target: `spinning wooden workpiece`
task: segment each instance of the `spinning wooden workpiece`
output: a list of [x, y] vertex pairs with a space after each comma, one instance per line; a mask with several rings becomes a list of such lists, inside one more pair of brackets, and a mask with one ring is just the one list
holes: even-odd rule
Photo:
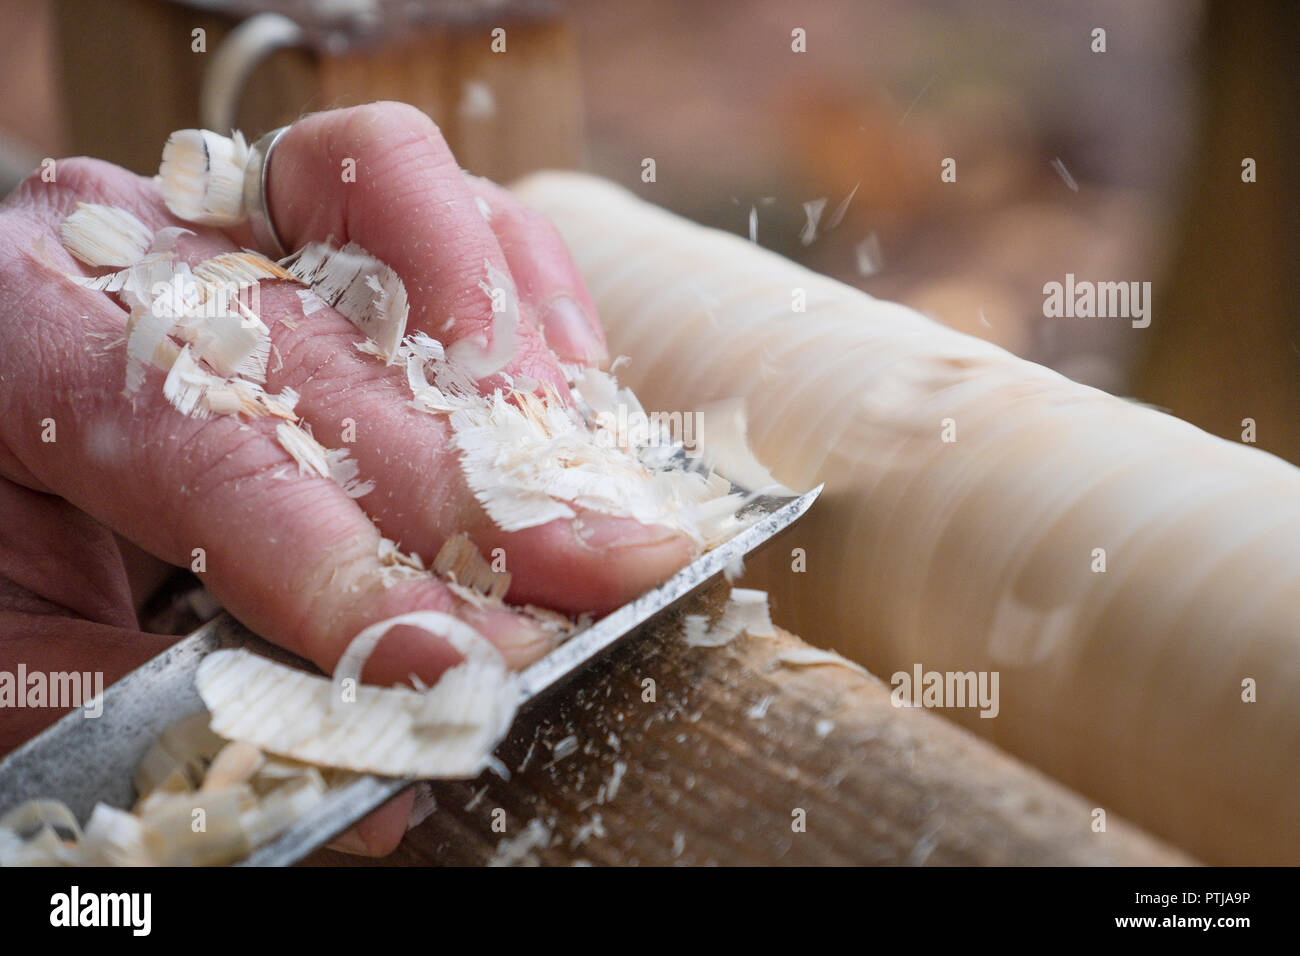
[[554, 219], [574, 252], [610, 331], [611, 349], [633, 359], [620, 373], [650, 409], [688, 409], [731, 395], [747, 399], [752, 446], [777, 478], [794, 489], [825, 481], [827, 490], [797, 535], [807, 554], [807, 573], [793, 573], [789, 552], [756, 562], [744, 582], [771, 591], [776, 621], [856, 659], [882, 677], [915, 669], [1000, 673], [1000, 713], [989, 720], [970, 708], [943, 712], [1019, 757], [1212, 863], [1279, 863], [1300, 861], [1300, 641], [1295, 634], [1300, 612], [1300, 471], [1275, 457], [1206, 434], [1177, 419], [1083, 386], [893, 304], [878, 301], [734, 237], [686, 223], [596, 179], [546, 173], [523, 181], [518, 194]]

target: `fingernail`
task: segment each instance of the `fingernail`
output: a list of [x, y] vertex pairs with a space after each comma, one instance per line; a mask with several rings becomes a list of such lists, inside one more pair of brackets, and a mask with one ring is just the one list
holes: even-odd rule
[[666, 542], [680, 536], [680, 532], [662, 525], [647, 525], [632, 519], [597, 515], [575, 519], [572, 524], [575, 535], [583, 546], [596, 551], [601, 551], [654, 545]]
[[555, 647], [555, 641], [540, 628], [511, 611], [494, 608], [481, 609], [467, 606], [461, 613], [465, 620], [478, 630], [500, 651], [510, 667], [518, 669], [543, 656]]
[[372, 856], [371, 850], [354, 828], [347, 831], [328, 844], [327, 848], [354, 855]]
[[559, 296], [547, 306], [541, 318], [541, 322], [548, 344], [564, 359], [595, 365], [607, 359], [608, 355], [602, 344], [595, 321], [575, 300], [567, 296]]

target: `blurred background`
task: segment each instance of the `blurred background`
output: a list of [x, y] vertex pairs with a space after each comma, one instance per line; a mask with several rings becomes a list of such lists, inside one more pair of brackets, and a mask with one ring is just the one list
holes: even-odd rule
[[[1300, 4], [1278, 0], [1083, 0], [1070, 4], [1008, 0], [646, 0], [543, 2], [473, 0], [2, 0], [7, 19], [0, 49], [0, 192], [47, 157], [86, 152], [151, 174], [168, 131], [190, 125], [236, 125], [252, 136], [310, 110], [389, 97], [413, 102], [437, 119], [466, 168], [504, 181], [544, 166], [586, 167], [692, 219], [740, 234], [875, 295], [894, 299], [1089, 384], [1161, 407], [1234, 441], [1251, 418], [1260, 447], [1300, 462], [1299, 149]], [[1140, 330], [1121, 318], [1045, 318], [1043, 284], [1079, 280], [1152, 282], [1151, 326]], [[955, 182], [940, 181], [944, 160], [955, 160]], [[645, 159], [655, 160], [654, 183], [642, 179]], [[1255, 182], [1242, 181], [1245, 160], [1254, 160]]]

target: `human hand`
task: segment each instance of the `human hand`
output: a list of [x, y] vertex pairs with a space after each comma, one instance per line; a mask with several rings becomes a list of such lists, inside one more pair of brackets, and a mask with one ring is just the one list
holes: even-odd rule
[[[484, 554], [503, 547], [513, 578], [508, 600], [570, 612], [610, 610], [668, 576], [691, 557], [693, 544], [678, 532], [575, 508], [579, 516], [507, 534], [493, 524], [466, 485], [445, 420], [411, 409], [404, 371], [359, 353], [354, 325], [328, 307], [304, 316], [293, 286], [267, 281], [261, 288], [262, 317], [281, 362], [268, 371], [268, 392], [290, 386], [302, 395], [296, 409], [324, 445], [340, 448], [345, 418], [357, 423], [349, 451], [377, 490], [354, 500], [328, 479], [302, 476], [275, 437], [274, 419], [186, 418], [164, 401], [158, 370], [132, 398], [122, 396], [123, 351], [104, 347], [124, 329], [127, 312], [107, 295], [73, 286], [59, 274], [83, 269], [59, 246], [59, 224], [83, 201], [125, 208], [152, 229], [182, 224], [165, 210], [155, 182], [92, 159], [58, 161], [55, 183], [31, 176], [0, 207], [0, 596], [3, 657], [37, 669], [98, 669], [110, 682], [157, 653], [171, 640], [139, 632], [113, 531], [165, 562], [189, 567], [196, 547], [205, 550], [204, 584], [246, 626], [329, 671], [354, 635], [373, 622], [413, 610], [446, 610], [475, 626], [518, 668], [549, 651], [550, 641], [531, 620], [506, 608], [474, 608], [432, 576], [385, 585], [377, 549], [382, 535], [431, 560], [446, 539], [463, 530]], [[462, 173], [433, 123], [410, 106], [382, 103], [305, 117], [284, 134], [271, 157], [267, 202], [277, 230], [289, 249], [313, 240], [354, 241], [397, 271], [412, 304], [408, 331], [422, 331], [447, 344], [492, 328], [491, 304], [478, 287], [486, 261], [511, 275], [521, 300], [516, 357], [506, 369], [567, 390], [559, 361], [595, 364], [606, 355], [591, 299], [555, 230], [498, 187]], [[430, 684], [459, 657], [440, 637], [407, 626], [390, 632], [367, 663], [365, 680], [386, 685], [416, 677]], [[250, 233], [193, 226], [176, 251], [191, 263], [252, 243]], [[358, 829], [368, 852], [388, 853], [403, 833], [409, 799], [386, 807]], [[9, 747], [59, 715], [52, 713], [6, 722], [0, 745]], [[355, 159], [356, 182], [344, 182], [339, 172], [343, 159]]]

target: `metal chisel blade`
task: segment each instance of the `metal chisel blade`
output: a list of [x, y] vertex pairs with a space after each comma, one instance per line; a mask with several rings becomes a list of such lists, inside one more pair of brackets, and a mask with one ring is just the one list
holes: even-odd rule
[[[61, 799], [79, 819], [86, 820], [97, 801], [128, 808], [133, 802], [133, 776], [144, 754], [171, 723], [204, 709], [193, 680], [204, 656], [220, 648], [245, 647], [265, 656], [308, 669], [311, 665], [260, 639], [224, 613], [104, 691], [102, 716], [92, 720], [75, 710], [0, 762], [0, 813], [24, 801], [39, 798]], [[793, 499], [759, 496], [743, 512], [757, 518], [740, 533], [685, 567], [664, 583], [586, 628], [520, 675], [522, 706], [532, 704], [657, 615], [689, 597], [734, 562], [767, 543], [806, 512], [821, 491], [821, 486]], [[240, 865], [283, 866], [297, 862], [411, 784], [413, 780], [365, 776], [330, 793], [279, 837], [254, 851]]]

